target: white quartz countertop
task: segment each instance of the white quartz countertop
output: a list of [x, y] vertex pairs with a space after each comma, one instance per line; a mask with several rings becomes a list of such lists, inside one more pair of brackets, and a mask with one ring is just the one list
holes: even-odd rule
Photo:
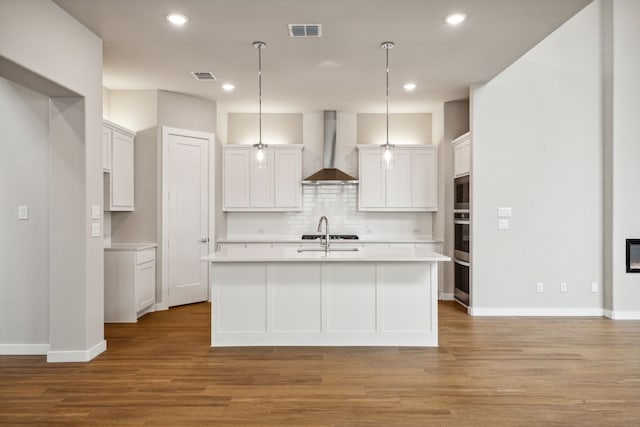
[[[392, 248], [359, 248], [355, 251], [333, 250], [328, 253], [321, 251], [305, 251], [299, 252], [297, 248], [262, 247], [258, 248], [232, 247], [224, 247], [219, 251], [201, 258], [201, 261], [218, 262], [355, 262], [436, 262], [451, 261], [449, 257], [436, 253], [425, 248], [406, 247]], [[340, 245], [341, 249], [349, 245]]]
[[138, 251], [156, 247], [159, 245], [156, 243], [113, 243], [109, 245], [105, 245], [104, 250], [107, 251]]
[[[394, 236], [362, 236], [356, 240], [341, 240], [337, 239], [330, 242], [341, 244], [370, 243], [407, 243], [411, 244], [432, 243], [438, 243], [443, 244], [442, 240], [433, 239], [429, 237], [416, 237]], [[222, 238], [217, 240], [217, 243], [312, 243], [317, 242], [320, 240], [306, 239], [302, 239], [298, 237], [237, 237], [233, 238]], [[309, 233], [313, 235], [318, 233]]]

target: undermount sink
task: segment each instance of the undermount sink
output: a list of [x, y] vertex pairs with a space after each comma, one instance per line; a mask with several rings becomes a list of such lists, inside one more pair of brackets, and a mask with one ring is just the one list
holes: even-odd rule
[[[321, 248], [318, 247], [314, 248], [301, 248], [297, 250], [298, 253], [303, 252], [326, 252], [325, 248]], [[328, 252], [349, 251], [357, 251], [360, 249], [356, 248], [329, 248]]]

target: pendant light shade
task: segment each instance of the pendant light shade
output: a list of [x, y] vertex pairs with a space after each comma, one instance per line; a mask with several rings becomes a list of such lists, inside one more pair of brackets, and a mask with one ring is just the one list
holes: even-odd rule
[[381, 47], [385, 50], [386, 56], [386, 142], [381, 146], [382, 150], [382, 158], [383, 166], [387, 169], [393, 168], [394, 164], [394, 152], [395, 145], [389, 143], [389, 51], [394, 47], [394, 43], [390, 41], [386, 41], [381, 44]]
[[261, 41], [255, 41], [252, 46], [258, 50], [258, 89], [259, 111], [259, 138], [258, 143], [254, 144], [255, 152], [256, 167], [261, 169], [267, 167], [267, 155], [266, 151], [267, 145], [262, 143], [262, 62], [261, 58], [262, 54], [262, 49], [266, 48], [266, 43]]

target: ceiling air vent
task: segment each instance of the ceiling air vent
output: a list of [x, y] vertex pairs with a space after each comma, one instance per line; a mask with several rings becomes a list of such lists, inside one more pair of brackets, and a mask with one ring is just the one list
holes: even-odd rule
[[216, 81], [217, 79], [212, 73], [207, 71], [208, 72], [191, 72], [191, 74], [196, 80], [205, 81]]
[[290, 37], [322, 37], [322, 24], [289, 24], [289, 31]]

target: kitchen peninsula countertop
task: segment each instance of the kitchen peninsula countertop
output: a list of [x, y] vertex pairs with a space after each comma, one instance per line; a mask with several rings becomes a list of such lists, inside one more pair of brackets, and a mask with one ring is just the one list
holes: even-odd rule
[[157, 247], [159, 245], [156, 243], [114, 243], [103, 246], [105, 251], [138, 251]]

